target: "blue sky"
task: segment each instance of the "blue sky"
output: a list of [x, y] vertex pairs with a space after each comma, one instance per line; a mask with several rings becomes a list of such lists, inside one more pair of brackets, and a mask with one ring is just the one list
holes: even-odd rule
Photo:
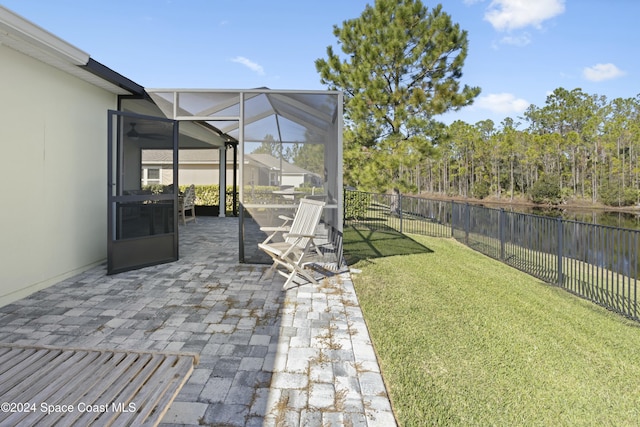
[[[274, 89], [323, 89], [314, 65], [315, 58], [325, 57], [327, 45], [338, 46], [331, 30], [333, 25], [360, 16], [369, 0], [98, 0], [0, 0], [2, 5], [88, 53], [96, 60], [147, 88], [251, 88], [264, 86]], [[606, 95], [608, 99], [635, 97], [639, 92], [640, 58], [637, 54], [637, 43], [640, 38], [640, 0], [442, 0], [443, 7], [462, 28], [468, 31], [469, 53], [463, 72], [463, 83], [483, 88], [473, 106], [440, 118], [447, 123], [458, 119], [472, 123], [489, 118], [499, 125], [506, 116], [517, 119], [531, 103], [543, 107], [547, 95], [559, 86], [569, 90], [580, 88], [588, 94]], [[435, 6], [437, 2], [422, 0], [427, 7]]]

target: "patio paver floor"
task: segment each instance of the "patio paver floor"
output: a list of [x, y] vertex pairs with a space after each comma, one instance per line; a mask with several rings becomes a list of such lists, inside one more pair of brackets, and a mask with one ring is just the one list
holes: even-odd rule
[[199, 363], [162, 420], [160, 426], [208, 425], [223, 426], [396, 426], [395, 421], [373, 348], [348, 272], [339, 272], [321, 280], [318, 285], [305, 284], [282, 291], [284, 279], [278, 275], [265, 281], [263, 274], [269, 266], [238, 263], [238, 218], [198, 217], [197, 223], [180, 226], [180, 261], [109, 276], [103, 264], [0, 309], [0, 343], [11, 343], [121, 350], [184, 352], [199, 354]]

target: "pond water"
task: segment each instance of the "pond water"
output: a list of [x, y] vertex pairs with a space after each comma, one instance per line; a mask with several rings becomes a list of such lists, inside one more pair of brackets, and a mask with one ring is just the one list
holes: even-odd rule
[[[601, 209], [575, 208], [548, 208], [505, 205], [501, 207], [508, 211], [526, 213], [557, 218], [559, 217], [566, 220], [597, 224], [607, 226], [634, 229], [640, 230], [640, 211], [636, 212], [629, 212], [609, 211]], [[488, 207], [500, 209], [500, 206], [486, 206]]]

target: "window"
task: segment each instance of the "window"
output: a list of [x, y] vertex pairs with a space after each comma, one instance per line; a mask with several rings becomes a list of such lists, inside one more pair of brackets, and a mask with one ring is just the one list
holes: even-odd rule
[[144, 167], [142, 173], [142, 185], [161, 184], [161, 169], [153, 167]]

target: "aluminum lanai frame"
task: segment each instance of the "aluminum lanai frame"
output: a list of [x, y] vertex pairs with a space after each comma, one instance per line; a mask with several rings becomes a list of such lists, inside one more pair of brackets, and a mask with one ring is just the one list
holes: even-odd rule
[[289, 90], [274, 90], [266, 88], [241, 90], [227, 89], [146, 89], [146, 91], [167, 118], [182, 121], [198, 121], [210, 124], [238, 142], [239, 154], [239, 174], [241, 182], [239, 190], [240, 204], [239, 257], [241, 262], [245, 262], [244, 210], [254, 207], [245, 195], [245, 157], [248, 145], [264, 141], [267, 134], [280, 143], [307, 143], [324, 145], [324, 187], [328, 208], [325, 212], [325, 222], [329, 229], [329, 237], [334, 245], [340, 261], [342, 256], [343, 208], [342, 154], [343, 110], [343, 94], [337, 91]]

